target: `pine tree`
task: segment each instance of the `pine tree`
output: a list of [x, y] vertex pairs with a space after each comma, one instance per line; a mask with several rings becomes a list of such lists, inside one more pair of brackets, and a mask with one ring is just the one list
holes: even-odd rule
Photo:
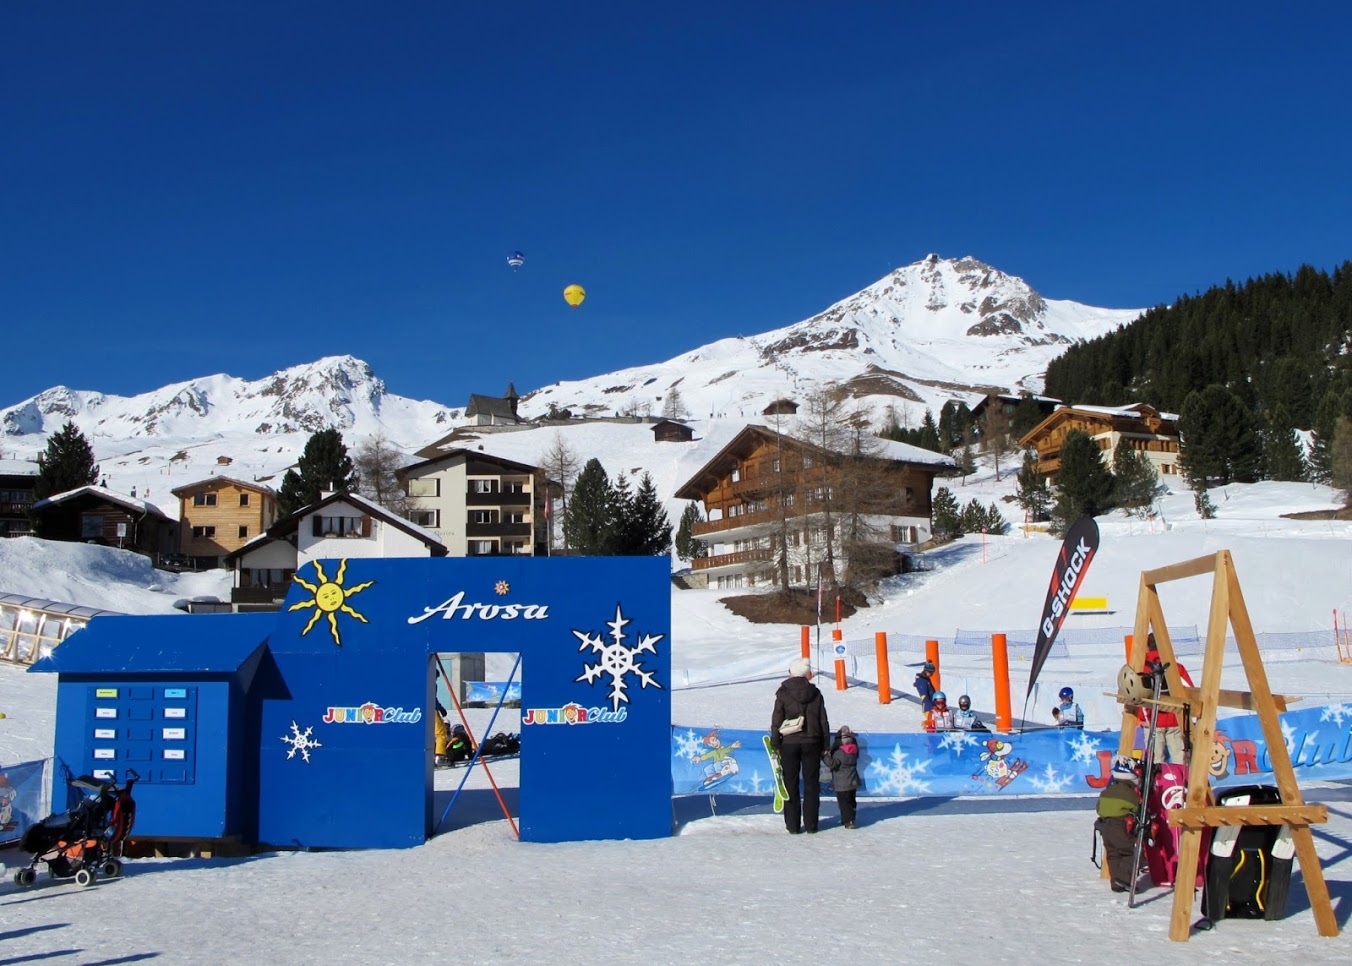
[[1063, 533], [1079, 518], [1097, 516], [1112, 508], [1113, 477], [1103, 462], [1097, 445], [1085, 432], [1073, 430], [1066, 435], [1061, 448], [1061, 463], [1057, 484], [1057, 498], [1052, 513], [1052, 533]]
[[1330, 456], [1331, 472], [1330, 482], [1332, 486], [1344, 492], [1344, 504], [1352, 507], [1352, 419], [1340, 416], [1336, 424]]
[[1261, 477], [1263, 461], [1262, 446], [1257, 421], [1251, 409], [1237, 396], [1222, 385], [1212, 384], [1189, 394], [1180, 413], [1180, 465], [1185, 475], [1203, 485], [1255, 481]]
[[663, 417], [675, 420], [683, 420], [688, 418], [689, 413], [679, 389], [674, 385], [668, 391], [664, 403], [662, 413]]
[[1041, 422], [1043, 418], [1042, 410], [1031, 394], [1023, 393], [1010, 419], [1010, 434], [1015, 440], [1019, 440]]
[[1115, 504], [1142, 515], [1152, 505], [1158, 481], [1156, 471], [1144, 454], [1132, 448], [1127, 440], [1122, 439], [1114, 450], [1112, 474], [1114, 482], [1112, 499]]
[[927, 409], [915, 443], [922, 448], [942, 453], [947, 451], [941, 442], [934, 418], [930, 411]]
[[955, 496], [947, 487], [941, 487], [935, 492], [932, 502], [932, 524], [935, 535], [940, 537], [955, 538], [962, 536], [963, 530], [962, 512]]
[[[540, 467], [549, 479], [560, 486], [562, 490], [559, 512], [551, 515], [549, 524], [550, 532], [549, 536], [552, 547], [554, 521], [561, 518], [566, 519], [568, 501], [579, 460], [578, 454], [565, 442], [562, 432], [556, 430], [550, 448], [543, 453], [540, 459]], [[565, 530], [563, 547], [566, 551], [569, 546]]]
[[1267, 417], [1264, 435], [1264, 445], [1267, 467], [1267, 478], [1280, 481], [1297, 482], [1305, 481], [1309, 475], [1302, 448], [1286, 406], [1279, 404]]
[[1025, 451], [1022, 465], [1017, 478], [1016, 500], [1021, 508], [1026, 511], [1030, 520], [1035, 522], [1045, 520], [1053, 500], [1052, 494], [1046, 477], [1037, 470], [1037, 459], [1031, 451]]
[[998, 535], [1006, 535], [1010, 529], [1010, 525], [997, 505], [993, 502], [987, 506], [984, 526], [989, 534]]
[[278, 496], [278, 511], [284, 517], [318, 501], [323, 491], [349, 493], [357, 490], [359, 481], [340, 432], [331, 428], [314, 433], [307, 442], [295, 470], [288, 470], [284, 476]]
[[87, 439], [72, 421], [68, 420], [59, 431], [49, 438], [44, 452], [37, 456], [39, 470], [34, 487], [34, 497], [38, 500], [85, 486], [93, 485], [99, 481], [99, 467], [94, 461], [93, 451]]
[[685, 560], [693, 560], [706, 557], [708, 553], [707, 545], [701, 540], [693, 536], [693, 527], [703, 521], [703, 515], [697, 502], [692, 501], [687, 504], [682, 513], [675, 540], [675, 548], [678, 557]]
[[621, 534], [619, 553], [623, 555], [644, 556], [657, 556], [668, 554], [671, 549], [671, 525], [649, 473], [645, 472], [629, 506], [624, 528]]
[[574, 554], [589, 556], [603, 556], [612, 554], [615, 544], [618, 521], [615, 511], [616, 504], [608, 476], [598, 460], [594, 458], [588, 460], [574, 483], [572, 496], [564, 515], [563, 531], [566, 544]]

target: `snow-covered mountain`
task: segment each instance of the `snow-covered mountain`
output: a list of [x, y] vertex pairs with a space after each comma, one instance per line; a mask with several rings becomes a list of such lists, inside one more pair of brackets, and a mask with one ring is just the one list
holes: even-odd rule
[[1142, 309], [1099, 309], [1073, 302], [1044, 299], [1024, 281], [971, 258], [945, 259], [933, 255], [900, 269], [809, 319], [756, 336], [720, 340], [661, 363], [630, 368], [584, 380], [564, 382], [526, 394], [521, 403], [522, 414], [543, 415], [551, 406], [577, 414], [662, 413], [669, 390], [675, 388], [693, 418], [752, 416], [771, 400], [785, 396], [798, 399], [815, 388], [843, 385], [852, 396], [870, 404], [880, 420], [887, 407], [894, 407], [901, 421], [918, 419], [927, 408], [936, 412], [950, 399], [974, 400], [992, 389], [1040, 391], [1047, 364], [1076, 340], [1097, 337], [1137, 318]]
[[[1024, 282], [971, 258], [947, 260], [932, 256], [905, 267], [810, 319], [756, 336], [724, 339], [666, 361], [537, 389], [521, 398], [520, 413], [527, 418], [567, 409], [575, 416], [662, 413], [677, 389], [685, 416], [704, 422], [697, 431], [704, 440], [722, 439], [730, 428], [758, 418], [768, 402], [781, 397], [801, 399], [814, 389], [842, 385], [882, 423], [889, 407], [903, 424], [917, 424], [927, 408], [936, 412], [950, 398], [973, 402], [988, 390], [1040, 389], [1046, 365], [1074, 340], [1095, 337], [1137, 317], [1138, 310], [1109, 310], [1043, 299]], [[499, 395], [506, 384], [464, 386], [458, 405], [412, 400], [391, 394], [365, 361], [340, 355], [287, 369], [253, 382], [226, 375], [201, 377], [128, 398], [58, 386], [0, 411], [0, 441], [7, 456], [33, 458], [68, 419], [89, 438], [111, 487], [151, 500], [172, 514], [178, 510], [170, 490], [217, 472], [276, 485], [281, 472], [294, 463], [311, 433], [337, 427], [351, 448], [377, 431], [410, 455], [464, 422], [463, 408], [471, 393]], [[535, 443], [522, 439], [500, 455], [533, 462]], [[651, 452], [615, 459], [630, 468], [649, 465]], [[678, 469], [664, 465], [653, 474], [679, 486]], [[633, 439], [651, 441], [645, 430]], [[504, 450], [504, 437], [490, 449]]]

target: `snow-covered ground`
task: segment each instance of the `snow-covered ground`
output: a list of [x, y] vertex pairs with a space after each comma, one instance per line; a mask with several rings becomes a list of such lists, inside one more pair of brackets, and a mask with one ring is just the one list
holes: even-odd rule
[[[0, 962], [157, 962], [406, 963], [448, 958], [477, 964], [571, 958], [601, 963], [924, 962], [982, 963], [1093, 962], [1120, 955], [1167, 963], [1347, 962], [1352, 941], [1318, 937], [1298, 872], [1286, 916], [1278, 922], [1229, 920], [1181, 945], [1167, 941], [1172, 894], [1152, 888], [1135, 911], [1106, 889], [1089, 860], [1092, 797], [861, 800], [859, 830], [841, 830], [829, 799], [820, 835], [789, 837], [766, 799], [690, 797], [674, 801], [675, 835], [655, 842], [516, 843], [483, 776], [474, 773], [441, 834], [421, 848], [393, 851], [264, 854], [242, 859], [133, 861], [126, 876], [85, 891], [61, 882], [19, 893], [8, 879], [0, 883]], [[1329, 631], [1335, 610], [1352, 605], [1352, 524], [1283, 520], [1280, 513], [1331, 507], [1337, 495], [1310, 485], [1262, 484], [1213, 493], [1218, 519], [1197, 521], [1187, 493], [1164, 499], [1166, 529], [1118, 516], [1099, 520], [1103, 538], [1082, 593], [1109, 597], [1110, 614], [1071, 617], [1071, 626], [1112, 628], [1133, 623], [1140, 571], [1230, 549], [1250, 614], [1259, 633]], [[1017, 533], [1003, 538], [967, 538], [933, 555], [933, 570], [892, 580], [881, 600], [841, 625], [846, 641], [868, 641], [880, 629], [895, 639], [891, 705], [862, 685], [839, 694], [823, 681], [831, 720], [862, 732], [915, 730], [919, 718], [908, 690], [914, 660], [904, 643], [924, 636], [951, 641], [956, 630], [1014, 632], [1036, 625], [1058, 541]], [[763, 729], [777, 682], [799, 647], [796, 627], [749, 624], [726, 611], [715, 591], [673, 591], [674, 723]], [[221, 592], [218, 574], [178, 578], [138, 568], [115, 552], [23, 540], [0, 542], [0, 592], [26, 593], [130, 612], [163, 612], [174, 597]], [[52, 677], [0, 666], [0, 762], [11, 763], [51, 752], [54, 685]], [[1272, 689], [1322, 704], [1352, 701], [1352, 665], [1339, 665], [1331, 648], [1287, 644], [1264, 651]], [[1352, 917], [1352, 788], [1330, 785], [1308, 788], [1307, 799], [1328, 804], [1331, 820], [1314, 831], [1340, 925]], [[1112, 689], [1122, 650], [1117, 644], [1074, 649], [1049, 661], [1041, 679], [1049, 685], [1072, 684], [1084, 698]], [[1166, 619], [1205, 631], [1211, 588], [1208, 578], [1193, 578], [1161, 589]], [[985, 712], [990, 656], [956, 648], [942, 656], [946, 690], [969, 689]], [[954, 489], [962, 499], [995, 500], [1009, 485], [980, 477]], [[446, 803], [462, 771], [437, 772], [438, 810]], [[511, 804], [518, 776], [511, 762], [493, 768]], [[1242, 669], [1230, 662], [1222, 684], [1244, 688]], [[1109, 711], [1088, 700], [1091, 725], [1108, 725]], [[358, 779], [334, 794], [379, 795]], [[1015, 665], [1016, 706], [1026, 680], [1027, 665]], [[506, 717], [493, 730], [516, 730], [517, 718]], [[1036, 700], [1028, 717], [1046, 717]]]

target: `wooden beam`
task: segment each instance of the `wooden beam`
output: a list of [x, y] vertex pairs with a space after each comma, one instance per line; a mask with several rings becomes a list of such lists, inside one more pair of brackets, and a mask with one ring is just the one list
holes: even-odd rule
[[[1217, 703], [1221, 707], [1233, 708], [1252, 711], [1256, 706], [1251, 692], [1226, 689], [1219, 689]], [[1273, 702], [1279, 712], [1288, 711], [1288, 705], [1305, 700], [1300, 696], [1271, 694]], [[1199, 688], [1186, 687], [1182, 688], [1187, 703], [1194, 708], [1200, 707], [1201, 700]]]
[[1184, 828], [1223, 827], [1234, 826], [1267, 826], [1282, 825], [1305, 826], [1327, 822], [1327, 806], [1318, 804], [1297, 805], [1227, 806], [1208, 806], [1200, 808], [1180, 808], [1167, 811], [1167, 821], [1169, 825]]
[[1151, 586], [1161, 583], [1214, 572], [1216, 568], [1216, 554], [1206, 556], [1156, 569], [1142, 572], [1142, 582]]

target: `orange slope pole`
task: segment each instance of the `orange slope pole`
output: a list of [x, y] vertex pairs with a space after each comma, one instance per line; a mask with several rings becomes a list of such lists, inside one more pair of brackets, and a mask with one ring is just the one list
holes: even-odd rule
[[[450, 678], [438, 654], [436, 659], [439, 670], [447, 685], [448, 691], [457, 712], [475, 746], [475, 751], [457, 788], [436, 826], [434, 833], [441, 827], [455, 802], [476, 762], [482, 766], [489, 780], [495, 796], [517, 839], [521, 839], [519, 829], [507, 806], [490, 768], [480, 755], [481, 745], [470, 728]], [[490, 721], [489, 730], [491, 731], [492, 724], [506, 699], [507, 688], [505, 689]], [[516, 669], [520, 662], [519, 655], [509, 677], [508, 686], [515, 678]]]

